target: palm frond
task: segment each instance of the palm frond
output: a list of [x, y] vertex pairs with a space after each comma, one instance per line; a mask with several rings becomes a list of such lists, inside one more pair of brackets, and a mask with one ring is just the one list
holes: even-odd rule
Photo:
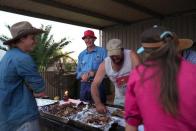
[[67, 45], [71, 43], [71, 41], [66, 41], [64, 42], [60, 44], [59, 45], [60, 50], [61, 49], [65, 47]]
[[9, 50], [7, 48], [0, 45], [0, 49], [5, 51]]
[[50, 59], [49, 63], [48, 61], [47, 67], [48, 67], [52, 65], [59, 60], [61, 59], [59, 58], [62, 58], [66, 55], [62, 54], [60, 55], [58, 55]]
[[9, 25], [5, 25], [9, 31], [11, 28], [11, 26]]
[[10, 38], [4, 35], [1, 35], [0, 38], [1, 41], [4, 42], [10, 39]]
[[42, 29], [46, 32], [42, 34], [42, 36], [41, 41], [42, 39], [41, 43], [45, 43], [48, 39], [48, 37], [52, 27], [51, 25], [48, 25], [44, 27], [43, 25]]
[[65, 55], [69, 56], [71, 54], [75, 52], [73, 51], [69, 51], [71, 52], [65, 52]]

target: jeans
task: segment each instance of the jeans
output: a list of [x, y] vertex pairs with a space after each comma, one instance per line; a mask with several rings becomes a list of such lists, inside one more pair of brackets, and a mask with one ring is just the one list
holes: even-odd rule
[[36, 120], [28, 121], [24, 123], [19, 127], [18, 127], [16, 131], [40, 131], [39, 123], [38, 119], [34, 119]]
[[[92, 103], [93, 101], [91, 94], [91, 82], [81, 82], [80, 91], [80, 100], [83, 101]], [[100, 85], [99, 89], [99, 93], [100, 97], [102, 103], [106, 103], [106, 96], [105, 87], [103, 83], [103, 81]]]

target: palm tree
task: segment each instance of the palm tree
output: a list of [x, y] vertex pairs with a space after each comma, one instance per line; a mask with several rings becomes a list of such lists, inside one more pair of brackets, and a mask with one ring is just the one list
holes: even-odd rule
[[40, 71], [44, 71], [50, 66], [54, 64], [54, 63], [62, 58], [70, 58], [69, 54], [74, 53], [72, 52], [67, 52], [63, 54], [61, 51], [64, 47], [70, 43], [72, 42], [68, 40], [67, 39], [66, 37], [62, 38], [59, 42], [55, 42], [53, 36], [54, 35], [49, 35], [50, 32], [52, 27], [50, 26], [44, 26], [42, 25], [41, 29], [45, 30], [45, 33], [41, 34], [37, 36], [37, 41], [38, 43], [34, 50], [30, 53], [31, 55], [34, 59], [39, 68]]
[[[30, 54], [33, 58], [38, 67], [39, 71], [46, 71], [48, 67], [52, 65], [57, 61], [62, 58], [66, 59], [67, 58], [74, 59], [69, 56], [69, 55], [74, 52], [67, 52], [63, 54], [61, 51], [64, 47], [70, 43], [72, 42], [68, 40], [67, 39], [66, 37], [62, 38], [59, 42], [55, 42], [54, 39], [53, 35], [50, 35], [50, 33], [52, 26], [48, 25], [46, 26], [42, 25], [41, 28], [41, 29], [45, 30], [45, 33], [37, 35], [37, 43], [38, 43], [35, 48]], [[5, 41], [9, 39], [9, 37], [2, 35], [1, 37], [0, 35], [0, 40], [4, 42]], [[0, 46], [0, 50], [1, 49], [6, 51], [7, 49], [7, 48]], [[7, 25], [7, 28], [10, 29], [10, 26]]]
[[[3, 42], [11, 38], [7, 37], [9, 36], [2, 35], [1, 34], [0, 39], [2, 42]], [[6, 51], [8, 50], [8, 47], [2, 46], [0, 44], [0, 49]], [[9, 30], [10, 30], [10, 26], [9, 25], [5, 25], [8, 29]]]

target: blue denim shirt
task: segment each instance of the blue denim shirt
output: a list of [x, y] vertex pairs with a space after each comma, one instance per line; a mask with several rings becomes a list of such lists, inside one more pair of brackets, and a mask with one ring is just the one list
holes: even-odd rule
[[[17, 48], [14, 48], [10, 50], [6, 52], [6, 53], [0, 62], [0, 130], [3, 131], [7, 131], [12, 130], [16, 128], [25, 122], [38, 118], [39, 114], [34, 96], [33, 97], [33, 92], [40, 92], [44, 90], [44, 82], [42, 78], [39, 74], [33, 60], [32, 59], [29, 55]], [[29, 85], [28, 87], [25, 85]]]
[[86, 73], [90, 71], [97, 71], [99, 66], [102, 62], [107, 56], [107, 52], [105, 48], [100, 47], [96, 46], [93, 51], [89, 52], [86, 50], [88, 49], [86, 49], [80, 53], [78, 58], [77, 73], [77, 79], [80, 79], [82, 74]]

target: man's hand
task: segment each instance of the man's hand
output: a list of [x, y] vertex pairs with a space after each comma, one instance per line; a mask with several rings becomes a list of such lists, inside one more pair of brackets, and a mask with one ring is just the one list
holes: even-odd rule
[[95, 104], [96, 108], [96, 110], [98, 113], [105, 114], [107, 111], [106, 107], [104, 107], [106, 106], [101, 103], [97, 104]]
[[91, 71], [90, 70], [89, 75], [90, 77], [94, 77], [95, 76], [95, 72]]
[[86, 74], [83, 74], [81, 78], [83, 79], [80, 81], [85, 82], [87, 82], [89, 77], [89, 73], [84, 73]]
[[97, 112], [101, 113], [105, 113], [107, 112], [106, 108], [101, 102], [99, 93], [99, 89], [98, 89], [100, 84], [102, 81], [105, 75], [105, 66], [104, 62], [102, 63], [101, 63], [99, 67], [97, 72], [96, 73], [95, 77], [91, 85], [91, 95], [95, 103], [96, 108]]

